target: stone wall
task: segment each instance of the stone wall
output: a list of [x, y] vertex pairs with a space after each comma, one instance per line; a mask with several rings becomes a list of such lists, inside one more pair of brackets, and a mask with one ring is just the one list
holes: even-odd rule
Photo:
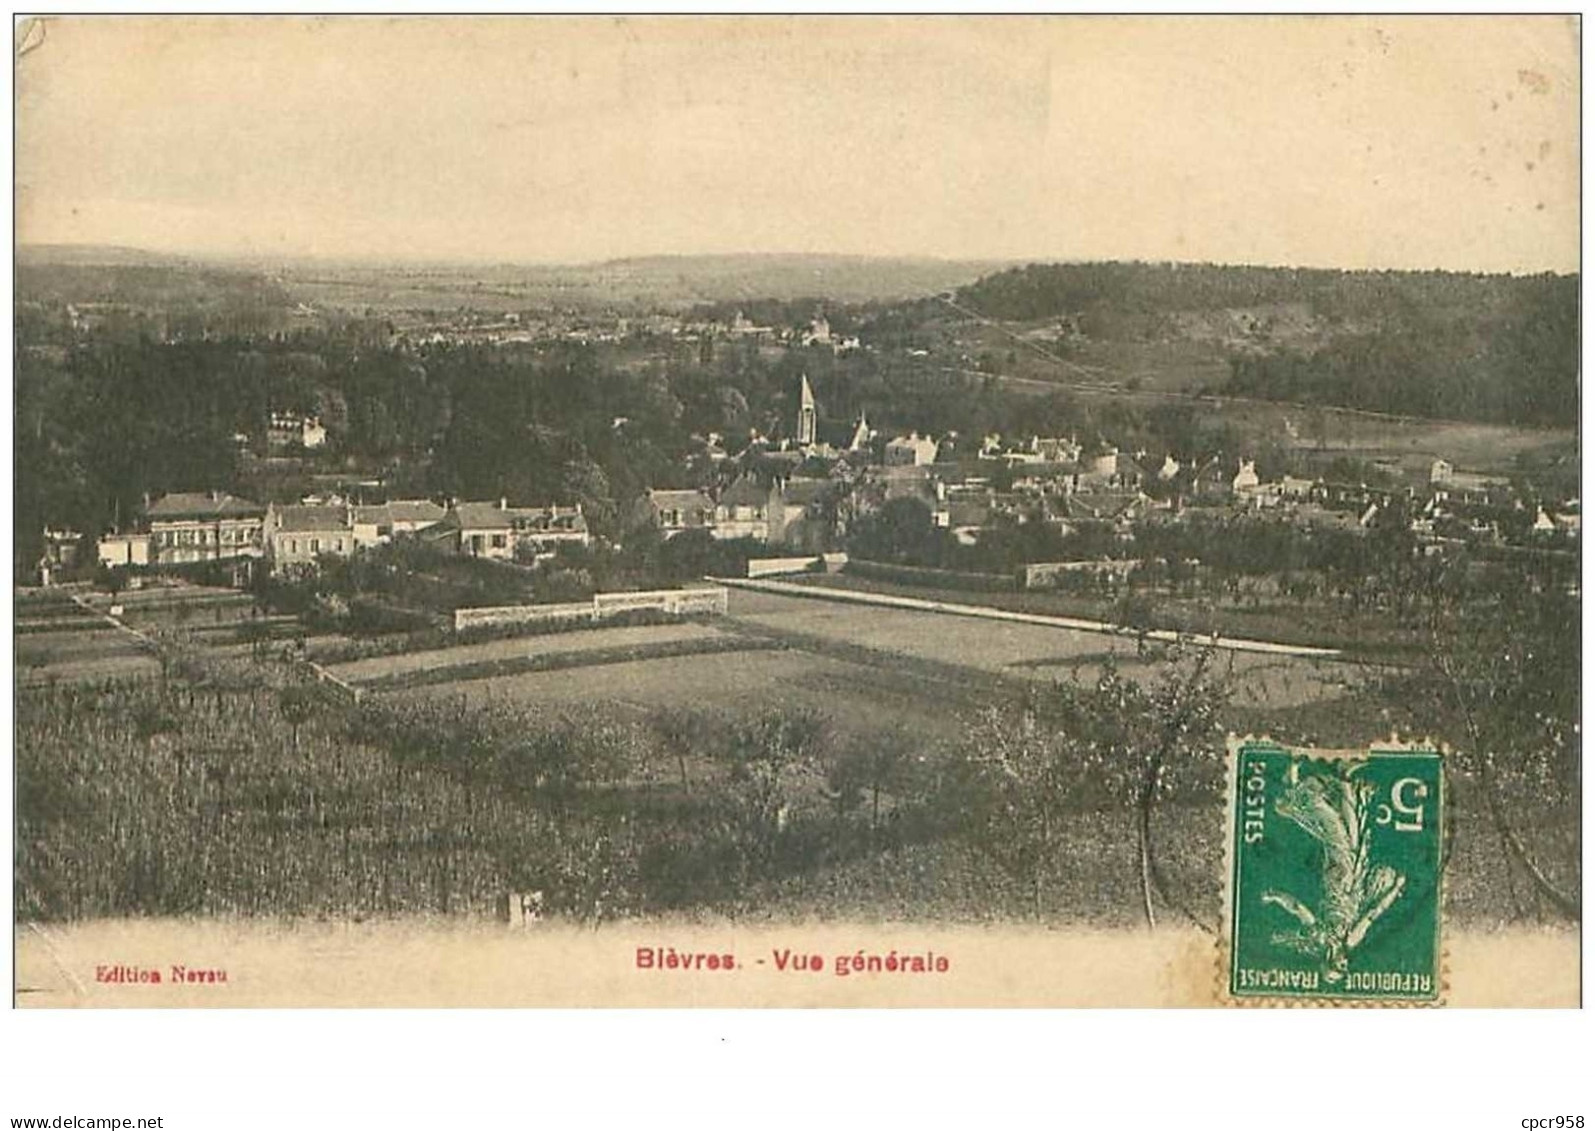
[[1023, 567], [1022, 586], [1027, 589], [1058, 587], [1060, 578], [1067, 575], [1090, 574], [1107, 574], [1122, 580], [1138, 562], [1131, 560], [1090, 560], [1061, 562], [1031, 563]]
[[659, 610], [671, 615], [724, 614], [727, 610], [728, 590], [720, 586], [685, 589], [595, 594], [591, 601], [578, 603], [506, 606], [456, 609], [454, 616], [455, 631], [488, 626], [569, 621], [598, 620], [624, 612], [645, 609]]
[[747, 576], [751, 578], [784, 574], [816, 571], [817, 564], [823, 565], [822, 560], [816, 556], [790, 557], [749, 559]]

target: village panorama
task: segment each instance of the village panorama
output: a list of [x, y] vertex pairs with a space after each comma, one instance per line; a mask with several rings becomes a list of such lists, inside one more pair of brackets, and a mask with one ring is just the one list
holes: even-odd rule
[[768, 256], [628, 260], [568, 268], [208, 262], [113, 249], [21, 248], [15, 313], [16, 917], [23, 924], [167, 916], [436, 917], [475, 922], [861, 921], [1213, 928], [1222, 912], [1225, 736], [1254, 734], [1305, 747], [1360, 747], [1393, 735], [1450, 750], [1446, 922], [1481, 928], [1575, 923], [1579, 882], [1578, 277], [1304, 270], [1149, 263], [977, 263]]

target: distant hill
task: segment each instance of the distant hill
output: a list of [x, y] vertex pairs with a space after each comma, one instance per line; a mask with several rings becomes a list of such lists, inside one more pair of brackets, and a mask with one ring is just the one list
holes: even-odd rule
[[630, 308], [640, 310], [683, 310], [700, 304], [761, 299], [788, 300], [812, 298], [838, 303], [895, 301], [959, 287], [1005, 265], [999, 262], [814, 255], [749, 255], [633, 257], [589, 264], [560, 265], [294, 262], [254, 265], [274, 276], [301, 301], [346, 309], [417, 310], [560, 308]]
[[189, 307], [204, 308], [246, 297], [252, 304], [286, 308], [290, 304], [286, 293], [259, 274], [196, 265], [174, 260], [167, 263], [18, 262], [16, 269], [17, 302], [70, 304], [111, 304], [170, 314]]
[[249, 258], [202, 260], [121, 247], [36, 245], [17, 248], [19, 267], [156, 267], [264, 275], [283, 285], [296, 300], [353, 310], [452, 310], [464, 307], [504, 310], [543, 307], [627, 307], [672, 310], [708, 303], [758, 299], [788, 300], [814, 298], [841, 304], [892, 301], [952, 290], [1008, 265], [1003, 262], [796, 254], [743, 254], [655, 256], [566, 265], [353, 261]]
[[258, 272], [208, 265], [180, 258], [117, 247], [37, 246], [18, 248], [15, 269], [14, 318], [35, 341], [69, 340], [68, 320], [113, 337], [132, 340], [141, 335], [193, 335], [208, 332], [243, 334], [271, 332], [283, 328], [291, 303], [287, 294]]
[[15, 248], [16, 262], [19, 266], [59, 265], [64, 266], [177, 266], [188, 262], [181, 257], [121, 246], [103, 245], [20, 244]]
[[759, 298], [785, 300], [814, 297], [841, 303], [891, 301], [947, 291], [970, 283], [1007, 265], [1001, 262], [797, 254], [789, 255], [719, 255], [652, 257], [615, 260], [572, 271], [610, 289], [667, 296], [680, 303], [707, 303]]

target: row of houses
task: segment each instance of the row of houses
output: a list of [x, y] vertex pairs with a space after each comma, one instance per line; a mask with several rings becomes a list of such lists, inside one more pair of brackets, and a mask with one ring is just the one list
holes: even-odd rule
[[189, 565], [195, 563], [263, 560], [273, 574], [310, 566], [325, 556], [348, 557], [361, 549], [382, 545], [401, 535], [411, 535], [463, 555], [506, 560], [553, 555], [561, 544], [587, 545], [591, 539], [580, 506], [511, 507], [504, 498], [494, 502], [455, 502], [445, 506], [430, 500], [396, 500], [374, 506], [313, 500], [298, 504], [262, 504], [223, 492], [181, 493], [167, 494], [146, 507], [139, 531], [108, 534], [98, 541], [98, 562], [108, 567]]
[[[1420, 537], [1453, 535], [1501, 542], [1507, 524], [1479, 512], [1523, 507], [1503, 478], [1455, 473], [1445, 461], [1436, 461], [1427, 484], [1415, 480], [1389, 485], [1329, 481], [1288, 474], [1265, 480], [1253, 459], [1216, 457], [1186, 462], [1167, 454], [1156, 470], [1105, 442], [1087, 450], [1074, 439], [1036, 438], [1008, 448], [988, 437], [975, 462], [938, 456], [933, 461], [871, 462], [837, 458], [827, 479], [766, 474], [781, 463], [763, 454], [764, 478], [747, 471], [723, 489], [649, 492], [649, 518], [667, 536], [699, 528], [718, 538], [747, 538], [808, 552], [838, 546], [853, 521], [898, 499], [912, 498], [924, 504], [934, 523], [970, 546], [997, 525], [1040, 523], [1067, 533], [1084, 523], [1110, 522], [1128, 539], [1140, 521], [1179, 519], [1190, 510], [1271, 512], [1300, 526], [1366, 530], [1392, 505], [1399, 505]], [[1571, 500], [1552, 510], [1531, 510], [1533, 537], [1578, 536], [1578, 501]]]
[[[879, 434], [862, 414], [855, 421], [824, 420], [806, 375], [798, 381], [793, 439], [774, 443], [756, 436], [734, 457], [715, 435], [699, 439], [722, 481], [716, 487], [648, 490], [632, 520], [655, 527], [667, 538], [699, 529], [718, 539], [746, 539], [807, 553], [835, 549], [853, 521], [901, 498], [922, 501], [937, 524], [971, 545], [996, 523], [1044, 522], [1065, 530], [1082, 521], [1113, 521], [1125, 535], [1154, 509], [1179, 515], [1187, 506], [1279, 510], [1303, 522], [1364, 527], [1394, 498], [1395, 489], [1312, 480], [1290, 475], [1264, 482], [1253, 459], [1218, 456], [1188, 461], [1169, 452], [1158, 466], [1101, 438], [1089, 446], [1072, 437], [982, 438], [977, 449], [961, 450], [958, 435]], [[459, 554], [500, 560], [535, 559], [592, 539], [580, 506], [511, 507], [506, 500], [441, 504], [428, 500], [400, 500], [372, 507], [311, 498], [298, 505], [266, 506], [217, 492], [169, 494], [148, 507], [140, 531], [101, 538], [98, 560], [112, 567], [264, 559], [273, 571], [309, 565], [325, 555], [344, 556], [408, 533]], [[1516, 503], [1505, 479], [1462, 472], [1441, 458], [1430, 467], [1427, 484], [1408, 483], [1406, 500], [1423, 508], [1413, 525], [1419, 533], [1452, 529], [1467, 507]], [[271, 424], [302, 447], [315, 446], [319, 421], [280, 413]], [[1578, 534], [1575, 500], [1552, 513], [1535, 513], [1533, 531]]]
[[770, 545], [819, 552], [832, 548], [838, 529], [837, 506], [846, 486], [835, 480], [777, 476], [766, 482], [751, 474], [740, 478], [720, 492], [707, 489], [668, 489], [647, 491], [640, 502], [640, 518], [667, 538], [690, 531], [701, 530], [718, 539], [749, 539]]

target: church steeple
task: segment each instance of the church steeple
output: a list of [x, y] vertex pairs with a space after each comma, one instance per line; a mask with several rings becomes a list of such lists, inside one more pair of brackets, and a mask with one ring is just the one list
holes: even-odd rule
[[849, 445], [849, 451], [860, 451], [865, 449], [869, 444], [872, 437], [872, 431], [868, 423], [866, 414], [862, 410]]
[[801, 445], [811, 445], [815, 443], [816, 436], [817, 414], [816, 401], [805, 373], [801, 378], [800, 401], [797, 426], [797, 442]]

